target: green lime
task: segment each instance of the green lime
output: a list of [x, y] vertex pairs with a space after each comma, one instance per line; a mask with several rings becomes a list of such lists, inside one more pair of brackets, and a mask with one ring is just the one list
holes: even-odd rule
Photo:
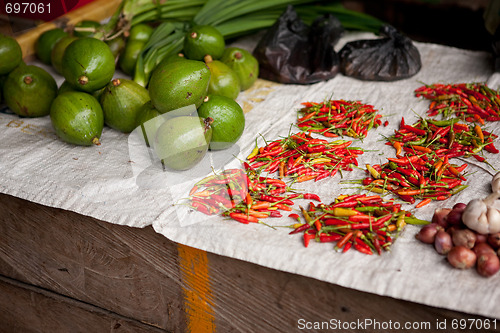
[[77, 40], [78, 38], [79, 37], [69, 36], [70, 35], [63, 37], [57, 42], [55, 44], [51, 52], [51, 63], [53, 68], [60, 74], [62, 74], [62, 60], [64, 53], [66, 49], [72, 42]]
[[62, 38], [69, 35], [63, 30], [59, 28], [54, 28], [56, 29], [51, 29], [44, 32], [40, 35], [36, 42], [35, 49], [37, 57], [45, 64], [51, 65], [51, 54], [52, 50], [57, 42]]
[[161, 113], [156, 109], [150, 101], [148, 101], [138, 110], [136, 120], [136, 127], [140, 126], [147, 146], [150, 146], [150, 139], [154, 138], [157, 130], [161, 125], [165, 121], [160, 117]]
[[62, 73], [66, 80], [78, 90], [88, 92], [92, 92], [100, 89], [107, 85], [113, 77], [115, 70], [115, 64], [113, 55], [107, 44], [100, 40], [89, 37], [79, 39], [71, 43], [65, 50], [62, 61], [63, 69]]
[[153, 145], [155, 153], [162, 162], [165, 167], [175, 170], [186, 170], [192, 168], [201, 161], [207, 152], [212, 133], [210, 126], [210, 121], [196, 116], [180, 116], [167, 119], [157, 130]]
[[126, 44], [124, 49], [122, 53], [120, 54], [118, 63], [121, 70], [126, 74], [131, 76], [134, 74], [136, 65], [137, 59], [143, 48], [146, 42], [134, 40], [129, 40]]
[[4, 75], [9, 73], [17, 67], [22, 61], [22, 51], [20, 46], [18, 42], [13, 38], [9, 36], [0, 33], [0, 75]]
[[100, 23], [92, 20], [85, 20], [78, 22], [75, 26], [73, 30], [73, 35], [77, 37], [91, 37], [95, 34], [97, 30], [101, 25]]
[[99, 140], [101, 136], [104, 124], [104, 116], [100, 104], [94, 97], [87, 93], [76, 91], [70, 91], [61, 94], [55, 98], [52, 104], [50, 112], [51, 122], [56, 133], [62, 140], [68, 143], [79, 145], [89, 146], [94, 144], [99, 145]]
[[150, 100], [148, 90], [132, 80], [124, 79], [113, 79], [105, 88], [105, 89], [101, 96], [100, 101], [104, 114], [105, 124], [112, 128], [125, 133], [129, 133], [136, 128], [136, 119], [138, 113], [146, 102]]
[[176, 61], [180, 61], [187, 60], [183, 53], [175, 53], [177, 54], [172, 54], [163, 59], [160, 63], [160, 64], [164, 63], [163, 64]]
[[247, 50], [235, 47], [229, 47], [225, 49], [225, 50], [220, 60], [231, 68], [237, 75], [240, 81], [241, 90], [245, 90], [251, 87], [257, 79], [259, 75], [259, 64], [256, 58]]
[[165, 63], [161, 63], [153, 72], [149, 83], [148, 88], [152, 103], [159, 112], [164, 113], [194, 104], [197, 108], [202, 104], [207, 92], [210, 79], [210, 71], [204, 62], [193, 60], [184, 60]]
[[213, 118], [212, 126], [212, 138], [210, 144], [210, 150], [220, 150], [228, 148], [238, 141], [243, 133], [245, 125], [245, 116], [242, 109], [238, 103], [232, 99], [224, 96], [214, 95], [209, 95], [207, 99], [198, 109], [198, 115], [203, 118]]
[[210, 56], [205, 57], [205, 61], [210, 70], [211, 74], [208, 90], [208, 94], [216, 95], [220, 95], [228, 97], [232, 99], [236, 99], [239, 94], [240, 90], [240, 84], [239, 79], [235, 72], [230, 68], [222, 62], [217, 60], [212, 60]]
[[187, 32], [184, 40], [183, 51], [186, 57], [193, 60], [203, 60], [206, 55], [210, 55], [214, 59], [219, 59], [223, 54], [225, 47], [225, 42], [224, 38], [216, 28], [208, 25], [199, 25], [193, 27]]
[[57, 94], [57, 84], [54, 78], [46, 71], [40, 67], [32, 65], [26, 66], [19, 66], [9, 74], [4, 84], [3, 93], [7, 106], [15, 113], [21, 116], [30, 117], [39, 117], [49, 115], [51, 104]]
[[149, 39], [154, 30], [150, 25], [140, 23], [133, 26], [130, 30], [128, 40], [147, 42]]

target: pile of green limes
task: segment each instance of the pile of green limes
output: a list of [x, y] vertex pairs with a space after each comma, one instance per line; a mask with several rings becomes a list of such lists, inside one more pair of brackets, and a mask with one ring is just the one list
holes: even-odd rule
[[186, 32], [182, 53], [165, 59], [153, 71], [147, 89], [131, 79], [114, 77], [117, 67], [127, 75], [133, 76], [138, 55], [144, 48], [154, 29], [146, 24], [138, 24], [129, 31], [126, 39], [122, 36], [106, 42], [93, 37], [100, 26], [98, 22], [81, 21], [70, 34], [59, 28], [46, 31], [39, 36], [35, 50], [40, 61], [53, 67], [56, 72], [64, 77], [64, 81], [59, 88], [53, 76], [41, 67], [23, 63], [21, 47], [14, 38], [0, 34], [0, 97], [11, 110], [22, 117], [40, 117], [49, 115], [56, 134], [65, 142], [77, 145], [99, 145], [104, 125], [127, 134], [150, 120], [168, 112], [194, 104], [197, 110], [196, 114], [181, 114], [177, 117], [167, 117], [155, 129], [154, 137], [146, 138], [147, 143], [152, 145], [165, 166], [178, 170], [189, 169], [201, 160], [208, 149], [215, 150], [227, 149], [239, 140], [245, 127], [245, 118], [242, 108], [235, 100], [241, 91], [250, 88], [258, 76], [258, 62], [247, 50], [227, 46], [221, 34], [212, 26], [194, 26]]

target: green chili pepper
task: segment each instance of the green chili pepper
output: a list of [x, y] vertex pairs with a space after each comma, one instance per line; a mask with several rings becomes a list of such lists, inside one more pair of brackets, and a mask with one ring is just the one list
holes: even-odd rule
[[428, 138], [431, 138], [432, 135], [427, 135], [418, 140], [406, 142], [407, 145], [421, 145], [425, 144]]
[[429, 221], [423, 220], [413, 217], [405, 217], [405, 222], [406, 224], [419, 225], [425, 225], [430, 223]]
[[452, 125], [456, 123], [461, 119], [457, 118], [454, 118], [446, 120], [438, 120], [430, 119], [430, 118], [426, 120], [430, 123], [440, 127], [444, 127]]

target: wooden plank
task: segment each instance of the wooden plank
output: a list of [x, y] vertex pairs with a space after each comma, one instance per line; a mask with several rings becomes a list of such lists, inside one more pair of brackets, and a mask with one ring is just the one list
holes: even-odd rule
[[204, 251], [187, 246], [179, 245], [178, 250], [180, 260], [180, 270], [182, 274], [182, 278], [184, 283], [183, 292], [185, 302], [187, 329], [190, 332], [200, 332], [209, 333], [216, 332], [215, 322], [213, 313], [214, 301], [212, 292], [207, 253]]
[[177, 245], [158, 234], [150, 227], [143, 229], [119, 226], [103, 222], [74, 213], [47, 207], [2, 194], [0, 200], [0, 271], [2, 275], [82, 301], [127, 317], [135, 319], [172, 332], [182, 332], [185, 326], [184, 313], [184, 300], [177, 258]]
[[[110, 224], [74, 213], [47, 207], [0, 193], [0, 274], [65, 296], [140, 322], [165, 330], [175, 332], [311, 332], [327, 330], [304, 329], [309, 326], [343, 322], [352, 323], [368, 320], [384, 325], [391, 322], [434, 325], [428, 331], [453, 332], [452, 320], [485, 318], [367, 293], [225, 257], [173, 243], [150, 228], [139, 229]], [[345, 332], [391, 332], [385, 329], [356, 327], [335, 330]], [[37, 315], [57, 316], [51, 307], [38, 307]], [[31, 307], [28, 311], [10, 311], [11, 317], [23, 320], [23, 313], [35, 313]], [[437, 329], [437, 323], [447, 323], [446, 329]], [[500, 332], [500, 327], [491, 327], [487, 332]], [[6, 303], [0, 299], [0, 312]]]
[[0, 331], [12, 333], [71, 332], [99, 332], [144, 333], [166, 333], [166, 331], [113, 313], [42, 289], [20, 283], [16, 281], [0, 276]]
[[[348, 323], [354, 323], [352, 327], [331, 329], [332, 332], [375, 332], [458, 332], [451, 327], [453, 320], [467, 319], [490, 320], [483, 317], [447, 310], [359, 291], [294, 274], [285, 273], [239, 260], [230, 260], [230, 266], [227, 258], [208, 253], [213, 296], [215, 300], [214, 314], [218, 332], [326, 332], [331, 330], [325, 329], [304, 329], [316, 325]], [[372, 320], [372, 325], [386, 325], [397, 322], [403, 327], [407, 323], [421, 326], [432, 325], [430, 330], [388, 330], [373, 326], [358, 326], [359, 321], [365, 324], [365, 320]], [[495, 327], [491, 327], [487, 332], [500, 332], [498, 320]], [[447, 324], [446, 329], [442, 327], [438, 330], [436, 325], [443, 322]]]

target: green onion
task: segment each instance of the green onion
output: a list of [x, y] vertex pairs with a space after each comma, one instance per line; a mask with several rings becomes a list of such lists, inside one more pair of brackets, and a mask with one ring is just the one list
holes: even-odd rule
[[320, 15], [330, 13], [336, 16], [346, 29], [378, 32], [382, 22], [368, 15], [344, 8], [340, 1], [315, 0], [170, 0], [163, 2], [151, 0], [123, 0], [118, 10], [100, 32], [97, 37], [106, 40], [111, 39], [127, 31], [130, 27], [140, 23], [160, 23], [139, 56], [136, 66], [134, 80], [140, 84], [146, 86], [152, 71], [165, 58], [181, 51], [185, 34], [191, 25], [211, 25], [217, 28], [226, 39], [242, 36], [271, 27], [288, 5], [293, 5], [302, 19], [308, 24]]

